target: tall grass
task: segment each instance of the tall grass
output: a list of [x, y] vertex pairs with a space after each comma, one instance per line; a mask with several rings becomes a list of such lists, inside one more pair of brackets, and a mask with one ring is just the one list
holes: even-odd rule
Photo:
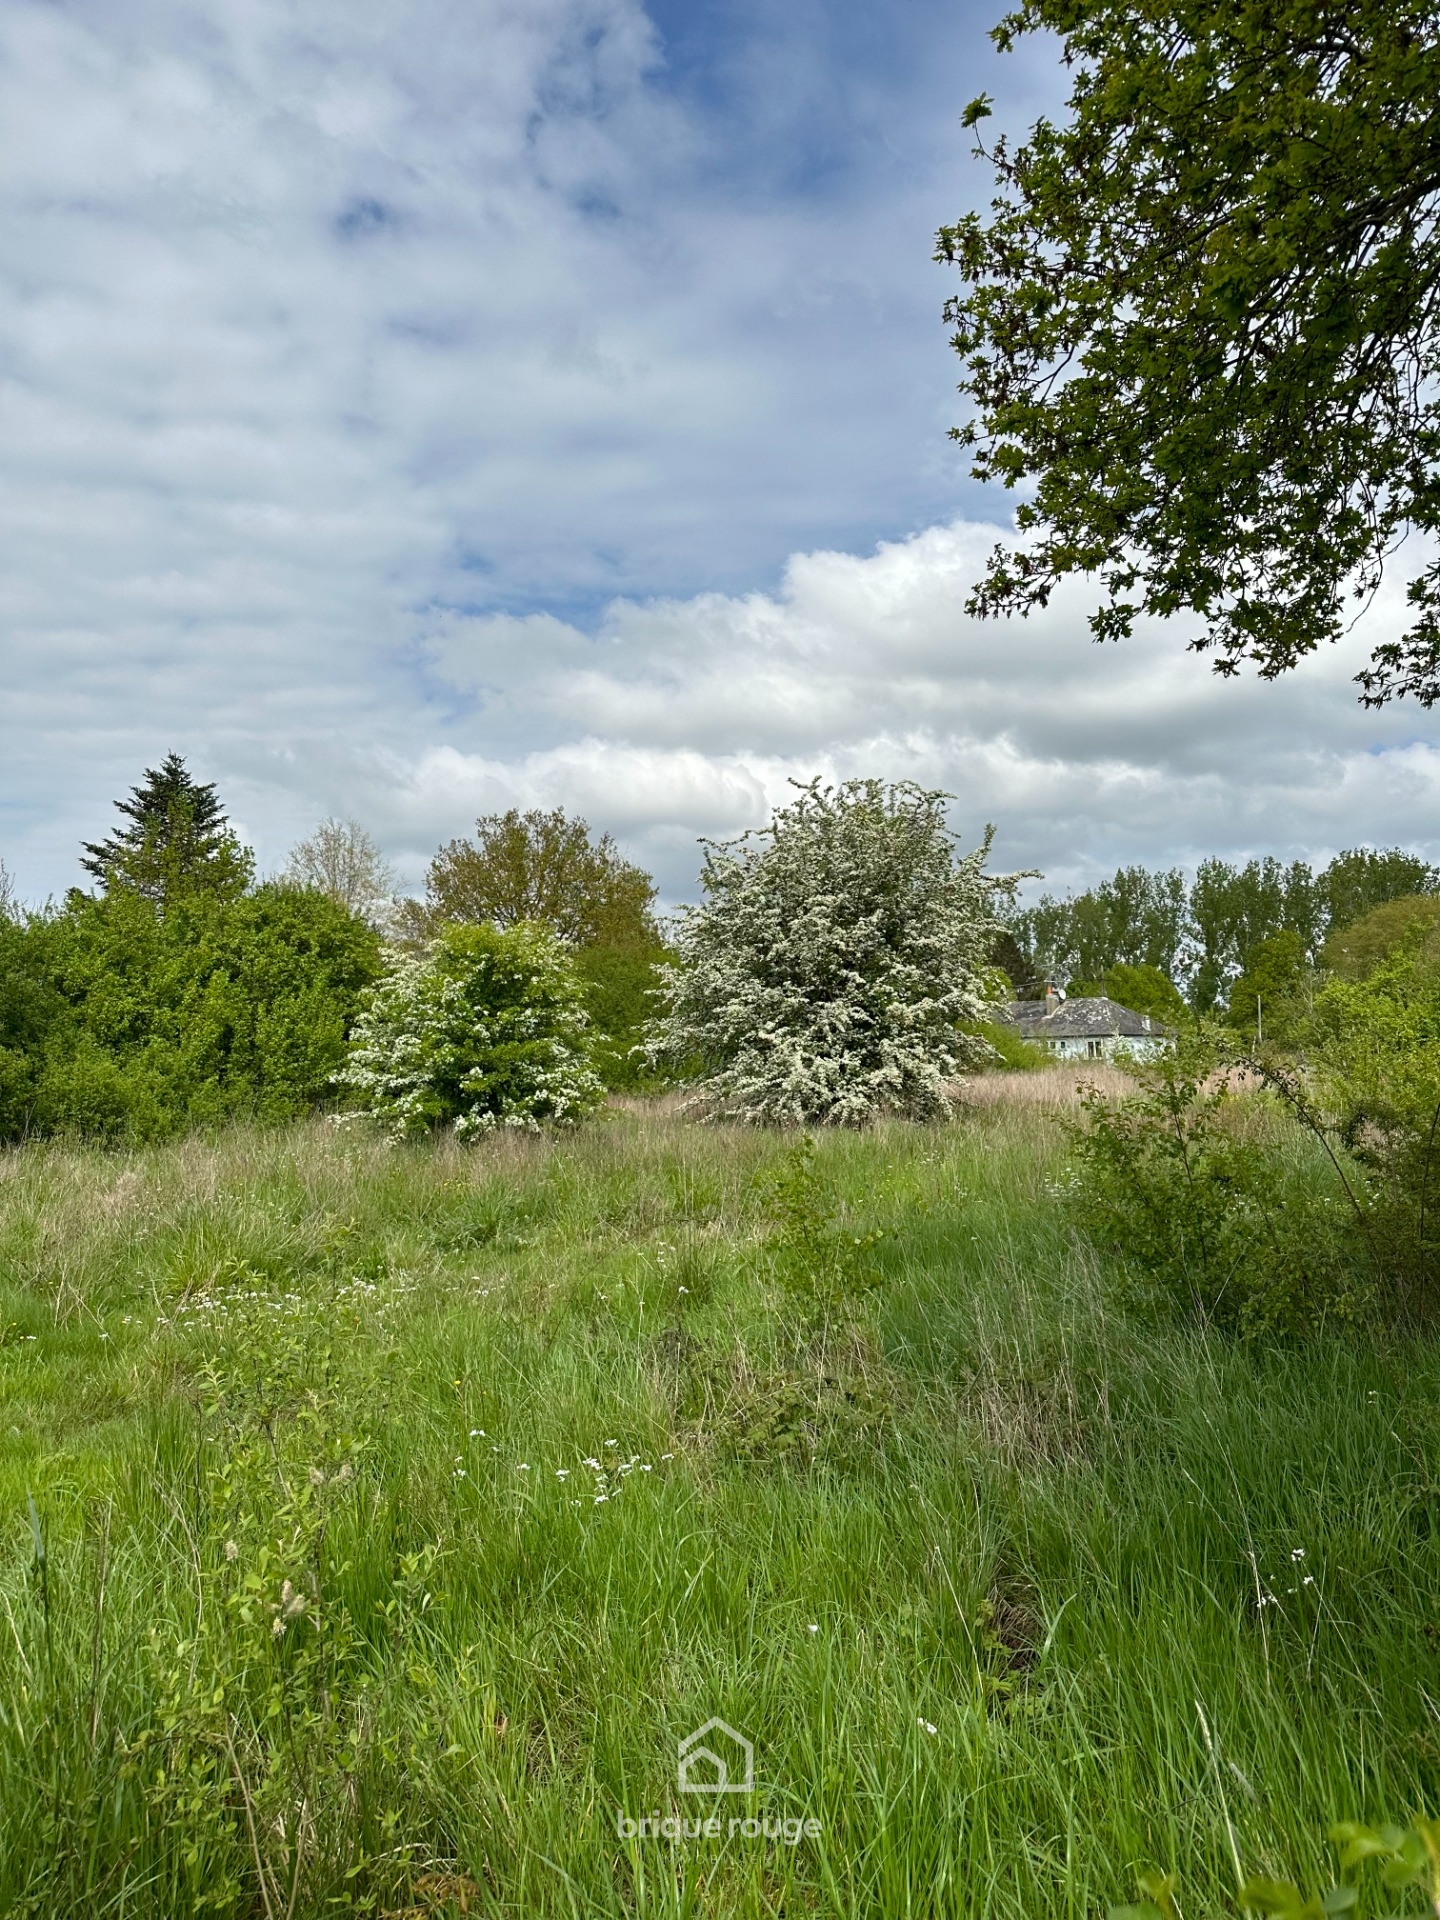
[[[881, 1233], [849, 1298], [806, 1294], [778, 1260], [769, 1194], [791, 1142], [632, 1108], [567, 1139], [395, 1151], [317, 1127], [195, 1140], [140, 1155], [29, 1148], [0, 1161], [0, 1912], [49, 1916], [485, 1912], [520, 1915], [1092, 1915], [1131, 1895], [1138, 1865], [1180, 1868], [1191, 1914], [1227, 1912], [1240, 1869], [1318, 1880], [1332, 1820], [1407, 1814], [1437, 1802], [1440, 1585], [1440, 1405], [1434, 1344], [1367, 1334], [1260, 1350], [1134, 1317], [1052, 1199], [1064, 1141], [1044, 1112], [994, 1104], [938, 1129], [896, 1128], [820, 1141], [818, 1175], [847, 1237]], [[755, 1743], [754, 1796], [677, 1793], [676, 1741], [716, 1714]], [[720, 1839], [623, 1838], [617, 1817], [721, 1815]], [[818, 1839], [728, 1835], [743, 1816], [820, 1822]]]

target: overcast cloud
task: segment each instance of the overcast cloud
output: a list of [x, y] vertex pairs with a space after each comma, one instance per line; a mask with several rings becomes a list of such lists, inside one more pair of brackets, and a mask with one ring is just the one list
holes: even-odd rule
[[[1366, 839], [1440, 849], [1440, 760], [1426, 715], [1361, 713], [1349, 680], [1367, 649], [1362, 637], [1277, 687], [1221, 684], [1169, 634], [1104, 651], [1087, 644], [1084, 595], [1068, 594], [1028, 625], [976, 627], [960, 610], [1001, 508], [969, 483], [943, 434], [957, 407], [929, 241], [936, 224], [981, 192], [956, 115], [982, 84], [1031, 112], [1053, 81], [1040, 59], [996, 69], [983, 37], [992, 9], [712, 0], [317, 0], [91, 0], [9, 3], [0, 17], [0, 428], [6, 561], [0, 573], [0, 851], [30, 898], [75, 882], [77, 841], [105, 830], [110, 801], [171, 747], [213, 779], [267, 866], [327, 811], [360, 817], [417, 881], [429, 851], [487, 809], [512, 803], [578, 806], [658, 872], [671, 899], [692, 888], [696, 837], [758, 825], [792, 778], [874, 772], [949, 787], [966, 837], [995, 820], [999, 860], [1082, 881], [1122, 859], [1191, 860], [1209, 851], [1314, 853]], [[1383, 599], [1367, 618], [1379, 632], [1398, 610]]]

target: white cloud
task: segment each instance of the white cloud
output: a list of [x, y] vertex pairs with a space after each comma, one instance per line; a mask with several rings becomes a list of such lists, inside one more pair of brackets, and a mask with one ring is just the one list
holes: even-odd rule
[[[1066, 880], [1090, 877], [1123, 860], [1194, 860], [1210, 852], [1320, 854], [1366, 839], [1440, 848], [1440, 749], [1417, 733], [1416, 710], [1362, 711], [1350, 676], [1401, 612], [1398, 586], [1376, 602], [1347, 648], [1326, 650], [1281, 682], [1221, 681], [1169, 631], [1153, 625], [1122, 646], [1097, 648], [1086, 637], [1084, 588], [1072, 584], [1030, 622], [982, 623], [965, 618], [962, 603], [995, 531], [962, 523], [882, 546], [869, 557], [824, 552], [796, 556], [778, 594], [614, 603], [593, 636], [550, 616], [442, 619], [428, 637], [433, 672], [480, 703], [453, 727], [456, 743], [423, 751], [403, 784], [407, 817], [418, 825], [504, 804], [564, 804], [584, 810], [664, 859], [671, 886], [685, 884], [678, 829], [728, 834], [760, 823], [794, 779], [880, 773], [942, 786], [956, 794], [955, 825], [971, 839], [995, 820], [1000, 859]], [[463, 747], [465, 731], [516, 743], [508, 756]]]

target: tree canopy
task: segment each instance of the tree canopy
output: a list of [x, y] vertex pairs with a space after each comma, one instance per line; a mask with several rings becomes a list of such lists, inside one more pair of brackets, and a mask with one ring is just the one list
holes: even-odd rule
[[427, 899], [410, 918], [412, 932], [430, 933], [450, 922], [491, 923], [503, 929], [523, 923], [544, 924], [573, 945], [649, 949], [659, 944], [651, 907], [657, 891], [648, 873], [624, 859], [609, 834], [594, 838], [586, 821], [560, 810], [511, 810], [478, 818], [474, 840], [455, 839], [439, 850], [427, 871]]
[[[1247, 659], [1268, 679], [1343, 632], [1405, 530], [1440, 531], [1440, 423], [1434, 389], [1440, 285], [1440, 18], [1429, 0], [1025, 0], [991, 35], [1003, 52], [1028, 33], [1054, 33], [1074, 81], [1064, 121], [1039, 120], [1023, 144], [977, 148], [994, 166], [1000, 191], [987, 216], [973, 212], [940, 232], [938, 257], [958, 267], [967, 285], [946, 307], [976, 415], [955, 436], [976, 451], [974, 474], [1027, 490], [1016, 515], [1021, 541], [996, 550], [970, 605], [982, 615], [1030, 611], [1072, 572], [1097, 576], [1104, 599], [1090, 621], [1097, 640], [1126, 636], [1138, 615], [1192, 615], [1191, 643], [1230, 675]], [[1410, 580], [1410, 629], [1380, 645], [1357, 678], [1367, 705], [1410, 693], [1428, 707], [1440, 698], [1440, 562], [1429, 561]], [[975, 126], [992, 109], [984, 95], [965, 111]]]
[[[1119, 869], [1112, 879], [1062, 900], [1048, 895], [1011, 915], [1007, 929], [1011, 951], [1001, 961], [1019, 990], [1033, 992], [1044, 982], [1105, 984], [1121, 970], [1153, 970], [1186, 988], [1192, 1005], [1202, 1013], [1223, 1002], [1241, 976], [1250, 970], [1258, 948], [1283, 932], [1296, 936], [1298, 947], [1282, 944], [1287, 964], [1315, 964], [1327, 939], [1387, 902], [1436, 892], [1440, 872], [1405, 850], [1361, 848], [1341, 852], [1319, 871], [1300, 860], [1286, 864], [1270, 855], [1238, 865], [1213, 857], [1200, 862], [1189, 885], [1180, 870]], [[1109, 983], [1104, 990], [1136, 1010], [1164, 1014], [1159, 1005], [1143, 1004]]]
[[284, 877], [292, 885], [322, 892], [351, 912], [373, 920], [387, 906], [395, 884], [394, 872], [370, 834], [358, 822], [330, 817], [319, 824], [311, 835], [299, 842], [291, 852]]

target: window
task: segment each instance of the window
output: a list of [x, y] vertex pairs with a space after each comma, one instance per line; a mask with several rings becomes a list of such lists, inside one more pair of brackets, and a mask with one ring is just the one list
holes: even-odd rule
[[1087, 1057], [1093, 1059], [1100, 1059], [1104, 1057], [1104, 1041], [1093, 1038], [1087, 1041]]

